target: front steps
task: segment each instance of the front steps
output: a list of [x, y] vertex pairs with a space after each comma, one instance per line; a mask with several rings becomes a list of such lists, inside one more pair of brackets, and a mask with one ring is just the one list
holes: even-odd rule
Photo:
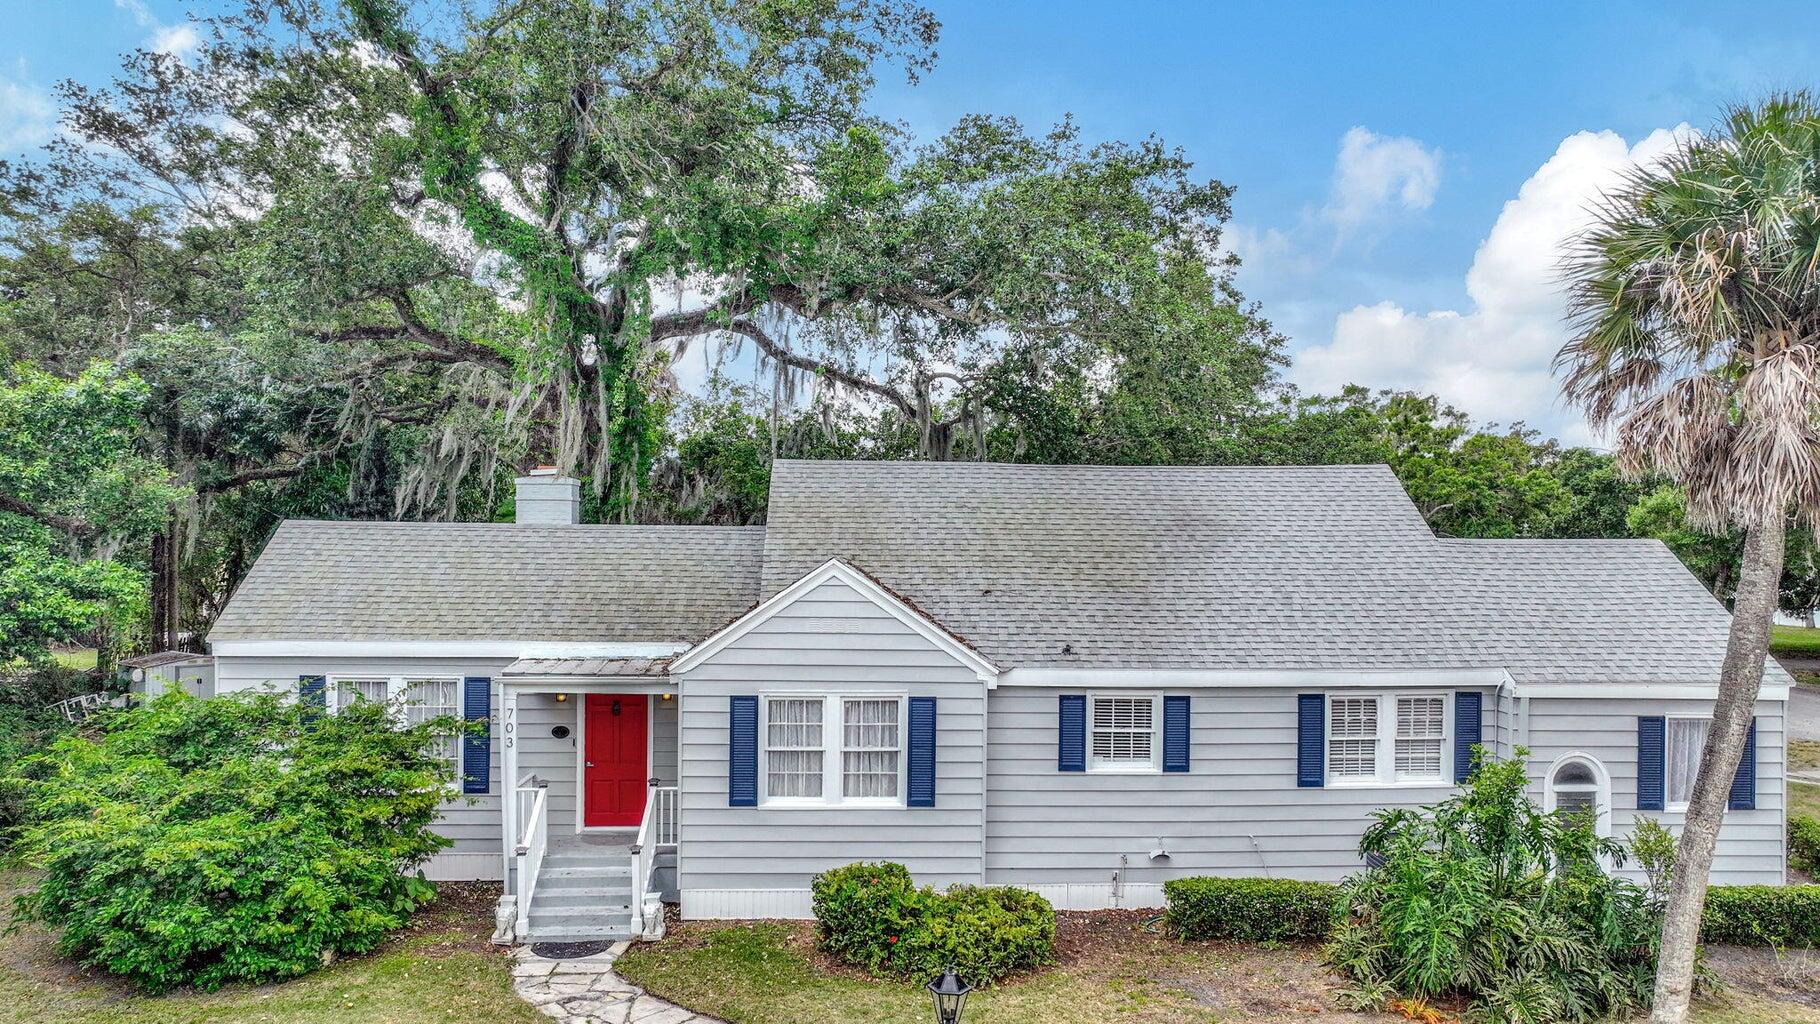
[[546, 854], [531, 901], [528, 933], [517, 937], [521, 943], [574, 942], [631, 939], [631, 855], [624, 842], [587, 837], [552, 842]]

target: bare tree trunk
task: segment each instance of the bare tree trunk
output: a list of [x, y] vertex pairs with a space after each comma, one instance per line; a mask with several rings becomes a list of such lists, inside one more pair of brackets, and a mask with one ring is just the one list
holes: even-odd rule
[[167, 520], [166, 528], [152, 536], [150, 554], [150, 605], [151, 623], [149, 642], [153, 652], [177, 649], [179, 616], [177, 607], [178, 593], [178, 526], [173, 512]]
[[1729, 636], [1710, 730], [1679, 842], [1664, 917], [1651, 1022], [1655, 1024], [1683, 1024], [1687, 1020], [1700, 925], [1718, 833], [1749, 730], [1769, 648], [1770, 629], [1777, 607], [1784, 552], [1784, 534], [1779, 521], [1752, 528], [1746, 533]]

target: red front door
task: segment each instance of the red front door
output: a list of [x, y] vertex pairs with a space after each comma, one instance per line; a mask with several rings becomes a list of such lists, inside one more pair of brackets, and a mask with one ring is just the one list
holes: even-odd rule
[[640, 826], [647, 795], [647, 696], [589, 694], [585, 699], [584, 822], [586, 826]]

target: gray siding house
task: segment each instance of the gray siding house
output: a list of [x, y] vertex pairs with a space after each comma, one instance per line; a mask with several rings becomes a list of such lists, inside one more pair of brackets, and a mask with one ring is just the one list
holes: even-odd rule
[[[1665, 547], [1650, 541], [1466, 541], [1435, 538], [1386, 467], [1156, 468], [779, 461], [764, 528], [579, 526], [577, 483], [542, 470], [520, 479], [517, 524], [285, 522], [210, 633], [219, 691], [275, 686], [332, 710], [358, 699], [396, 700], [406, 716], [456, 715], [488, 724], [448, 748], [462, 782], [440, 826], [454, 844], [428, 866], [433, 878], [503, 880], [502, 938], [606, 938], [658, 929], [666, 899], [691, 918], [806, 917], [813, 873], [859, 859], [896, 859], [924, 882], [1025, 885], [1065, 908], [1159, 906], [1164, 880], [1199, 873], [1338, 880], [1361, 866], [1355, 844], [1377, 808], [1431, 804], [1452, 792], [1476, 744], [1504, 758], [1524, 747], [1537, 799], [1594, 815], [1601, 831], [1621, 839], [1641, 816], [1679, 823], [1705, 736], [1729, 618]], [[1781, 884], [1785, 876], [1784, 715], [1790, 679], [1771, 663], [1720, 841], [1714, 881]]]

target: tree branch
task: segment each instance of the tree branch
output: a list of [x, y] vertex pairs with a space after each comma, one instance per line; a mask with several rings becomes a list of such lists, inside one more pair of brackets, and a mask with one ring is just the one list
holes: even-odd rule
[[10, 494], [0, 493], [0, 511], [9, 512], [29, 518], [44, 525], [83, 539], [91, 539], [102, 535], [104, 531], [100, 526], [77, 518], [60, 515], [39, 509], [29, 503]]

